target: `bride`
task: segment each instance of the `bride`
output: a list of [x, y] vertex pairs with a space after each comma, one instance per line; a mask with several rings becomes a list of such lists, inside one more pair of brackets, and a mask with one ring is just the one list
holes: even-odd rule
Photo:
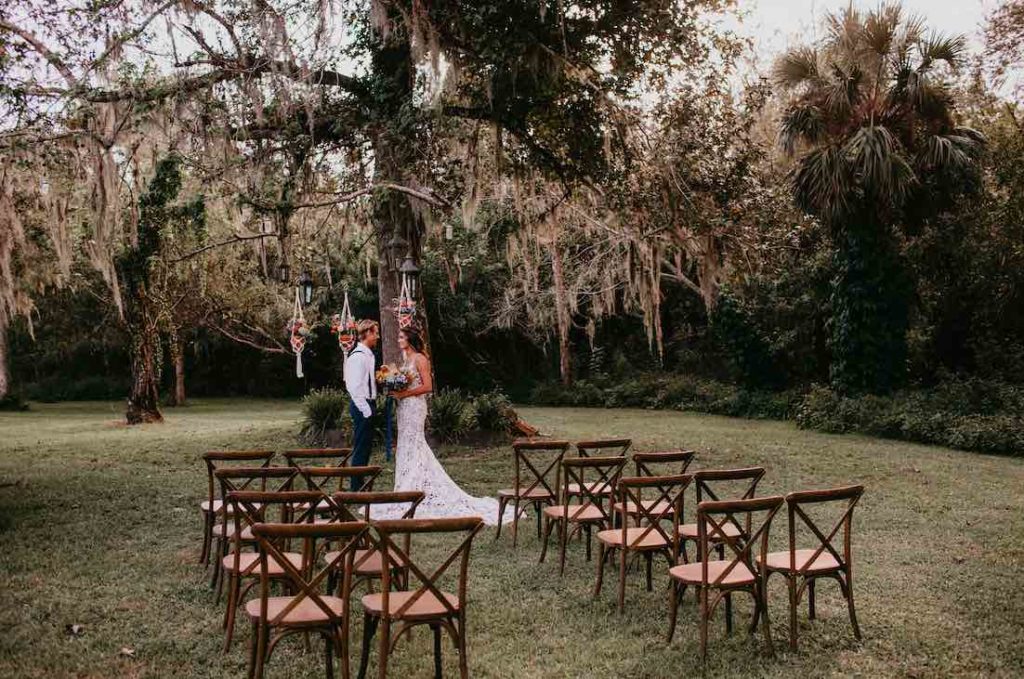
[[394, 491], [421, 491], [426, 495], [416, 511], [417, 518], [437, 518], [473, 515], [482, 517], [487, 525], [496, 525], [498, 502], [492, 498], [476, 498], [463, 491], [449, 476], [426, 441], [425, 426], [428, 409], [427, 396], [433, 391], [431, 361], [424, 352], [424, 342], [418, 331], [410, 327], [400, 330], [398, 342], [404, 356], [403, 371], [412, 376], [408, 389], [392, 394], [398, 401], [397, 417], [398, 427]]

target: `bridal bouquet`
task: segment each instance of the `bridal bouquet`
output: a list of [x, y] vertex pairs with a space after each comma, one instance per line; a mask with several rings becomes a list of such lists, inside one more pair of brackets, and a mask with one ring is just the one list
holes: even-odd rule
[[393, 365], [385, 364], [376, 371], [375, 377], [379, 390], [386, 395], [405, 390], [411, 382], [411, 378], [409, 374]]

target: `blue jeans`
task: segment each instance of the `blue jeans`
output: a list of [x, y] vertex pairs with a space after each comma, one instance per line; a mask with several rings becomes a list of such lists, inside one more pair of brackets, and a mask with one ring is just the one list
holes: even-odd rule
[[[369, 460], [373, 442], [373, 420], [364, 416], [355, 403], [350, 403], [349, 413], [353, 423], [353, 452], [351, 460], [352, 466], [366, 466]], [[363, 477], [351, 477], [351, 491], [359, 491], [362, 487]], [[371, 418], [377, 407], [373, 401], [368, 401], [371, 412]]]

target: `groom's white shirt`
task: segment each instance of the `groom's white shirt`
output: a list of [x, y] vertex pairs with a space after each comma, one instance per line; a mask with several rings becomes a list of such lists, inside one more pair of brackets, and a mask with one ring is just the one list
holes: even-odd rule
[[369, 417], [373, 414], [369, 404], [370, 400], [376, 399], [375, 368], [375, 357], [371, 349], [360, 342], [352, 351], [346, 359], [344, 365], [344, 379], [347, 391], [352, 401], [363, 415], [365, 417]]

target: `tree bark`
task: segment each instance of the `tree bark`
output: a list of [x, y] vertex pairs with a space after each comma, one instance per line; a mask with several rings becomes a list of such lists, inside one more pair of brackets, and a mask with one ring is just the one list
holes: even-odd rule
[[177, 329], [173, 328], [171, 332], [168, 344], [172, 360], [174, 371], [174, 382], [171, 402], [175, 406], [184, 406], [186, 401], [184, 347]]
[[570, 348], [569, 337], [571, 321], [565, 286], [562, 258], [556, 241], [551, 244], [552, 269], [555, 297], [558, 338], [559, 342], [559, 366], [561, 383], [566, 386], [571, 385], [572, 381]]
[[9, 394], [10, 388], [10, 378], [8, 366], [8, 340], [9, 320], [5, 314], [0, 313], [0, 402]]
[[[408, 37], [397, 31], [377, 46], [372, 57], [373, 82], [384, 122], [374, 135], [375, 183], [407, 184], [405, 172], [415, 164], [416, 126], [412, 115], [414, 71]], [[420, 232], [408, 196], [396, 191], [379, 191], [374, 198], [373, 218], [377, 233], [377, 247], [379, 255], [378, 284], [380, 322], [381, 330], [380, 343], [384, 363], [401, 363], [401, 356], [398, 346], [398, 324], [394, 306], [400, 290], [397, 262], [392, 262], [392, 253], [401, 260], [406, 252], [389, 253], [388, 244], [396, 233], [408, 242], [414, 259], [420, 260]]]
[[159, 336], [154, 326], [146, 327], [145, 323], [129, 323], [130, 343], [130, 354], [132, 381], [125, 418], [129, 425], [164, 421], [159, 408], [159, 382], [160, 376], [159, 361], [160, 345]]

